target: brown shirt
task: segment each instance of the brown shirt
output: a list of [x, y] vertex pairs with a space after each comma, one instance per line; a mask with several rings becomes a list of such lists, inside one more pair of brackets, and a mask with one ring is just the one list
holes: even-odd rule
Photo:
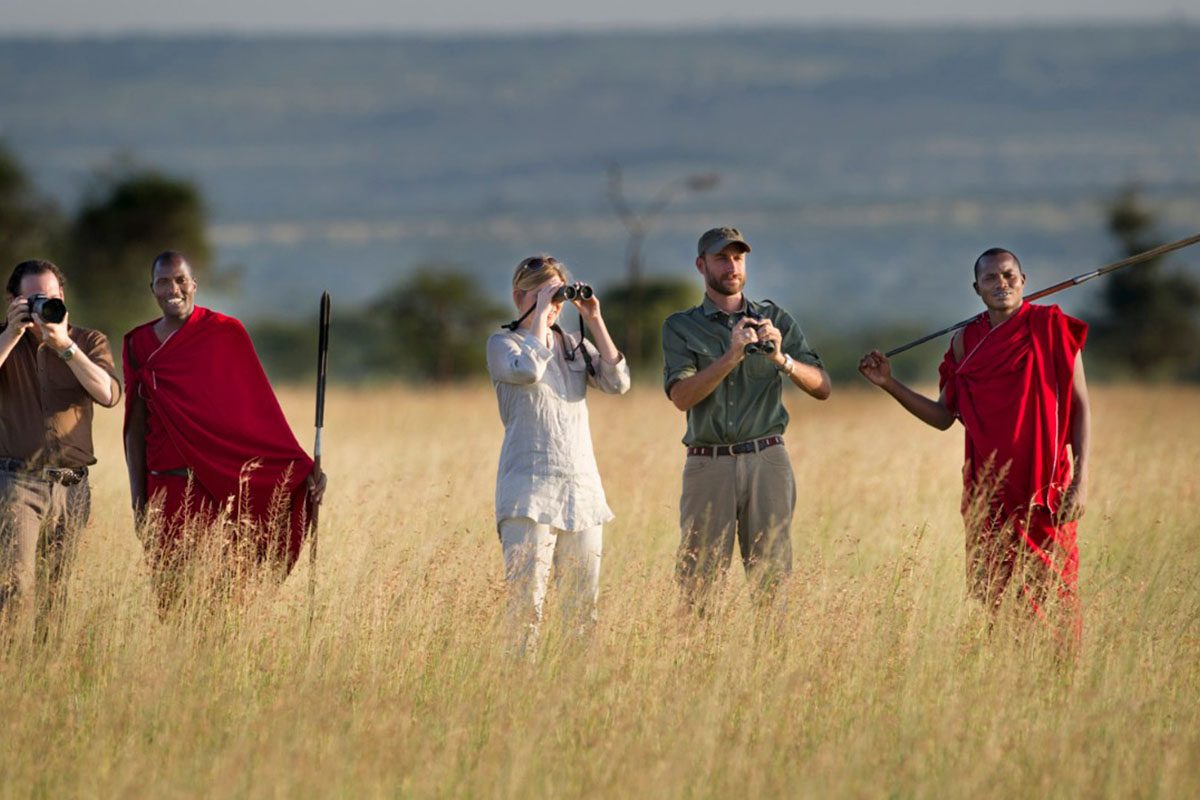
[[[97, 463], [93, 452], [92, 429], [94, 402], [64, 361], [50, 348], [42, 344], [33, 330], [27, 330], [0, 368], [0, 458], [17, 459], [35, 464], [74, 468]], [[113, 406], [119, 401], [120, 389], [108, 340], [101, 332], [71, 325], [67, 333], [80, 350], [114, 378]]]

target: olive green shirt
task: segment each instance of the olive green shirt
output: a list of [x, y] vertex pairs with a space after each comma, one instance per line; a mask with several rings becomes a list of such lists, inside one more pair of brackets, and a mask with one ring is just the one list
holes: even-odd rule
[[[783, 384], [786, 378], [765, 354], [747, 354], [710, 395], [687, 411], [687, 431], [682, 443], [689, 446], [733, 444], [784, 433], [789, 417], [781, 401]], [[671, 315], [664, 323], [662, 337], [664, 356], [664, 387], [668, 395], [674, 383], [697, 373], [721, 357], [730, 347], [732, 329], [745, 313], [745, 309], [730, 315], [718, 309], [706, 295], [701, 305]], [[788, 312], [768, 300], [758, 303], [747, 301], [754, 312], [771, 321], [782, 334], [782, 351], [802, 363], [825, 368], [819, 356], [809, 345], [800, 327]]]

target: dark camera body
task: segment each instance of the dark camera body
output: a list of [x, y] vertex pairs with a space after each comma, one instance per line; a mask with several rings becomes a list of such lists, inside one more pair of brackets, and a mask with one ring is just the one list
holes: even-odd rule
[[[776, 348], [774, 342], [768, 341], [765, 342], [748, 344], [744, 349], [744, 353], [754, 354], [759, 353], [769, 355], [774, 354]], [[764, 321], [762, 316], [747, 309], [747, 317], [757, 323]]]
[[35, 315], [48, 323], [55, 324], [60, 323], [66, 318], [67, 310], [64, 301], [58, 298], [52, 298], [39, 294], [28, 298], [28, 307], [30, 315]]
[[564, 300], [569, 301], [573, 301], [577, 299], [584, 300], [590, 300], [594, 295], [594, 291], [590, 285], [582, 283], [578, 283], [571, 285], [567, 285], [559, 288], [554, 294], [553, 299], [556, 302]]

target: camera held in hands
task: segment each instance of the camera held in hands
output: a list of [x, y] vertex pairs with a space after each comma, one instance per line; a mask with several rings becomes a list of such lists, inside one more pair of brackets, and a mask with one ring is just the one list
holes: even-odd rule
[[594, 295], [594, 291], [590, 285], [582, 283], [578, 283], [571, 285], [566, 285], [559, 288], [552, 297], [553, 302], [581, 300], [590, 300]]
[[[760, 354], [770, 355], [774, 354], [776, 347], [774, 341], [766, 341], [747, 344], [744, 349], [745, 353], [751, 354], [762, 353]], [[746, 316], [753, 321], [756, 329], [760, 327], [766, 321], [762, 316], [747, 308]]]
[[67, 309], [63, 300], [59, 298], [53, 298], [40, 294], [28, 297], [28, 311], [31, 316], [35, 315], [47, 323], [56, 324], [64, 321], [67, 314]]

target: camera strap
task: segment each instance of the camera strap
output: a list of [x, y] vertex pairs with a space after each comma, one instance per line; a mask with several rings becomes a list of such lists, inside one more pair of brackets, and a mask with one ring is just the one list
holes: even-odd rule
[[500, 324], [501, 329], [507, 329], [510, 331], [515, 332], [522, 321], [523, 321], [533, 312], [536, 307], [536, 303], [517, 319], [508, 323]]
[[557, 323], [550, 327], [560, 338], [566, 359], [569, 361], [574, 361], [574, 352], [577, 348], [582, 355], [588, 374], [593, 377], [596, 377], [596, 370], [591, 355], [586, 346], [586, 340], [583, 320], [580, 314], [580, 341], [574, 348], [567, 348], [567, 341], [565, 335], [560, 327]]
[[[579, 317], [580, 331], [580, 341], [575, 348], [568, 348], [565, 336], [557, 323], [550, 327], [560, 338], [567, 361], [574, 361], [574, 349], [580, 349], [588, 374], [595, 378], [597, 373], [591, 355], [586, 346], [585, 327], [581, 313]], [[536, 303], [520, 317], [508, 323], [501, 324], [500, 328], [515, 332], [520, 325], [536, 308]]]

